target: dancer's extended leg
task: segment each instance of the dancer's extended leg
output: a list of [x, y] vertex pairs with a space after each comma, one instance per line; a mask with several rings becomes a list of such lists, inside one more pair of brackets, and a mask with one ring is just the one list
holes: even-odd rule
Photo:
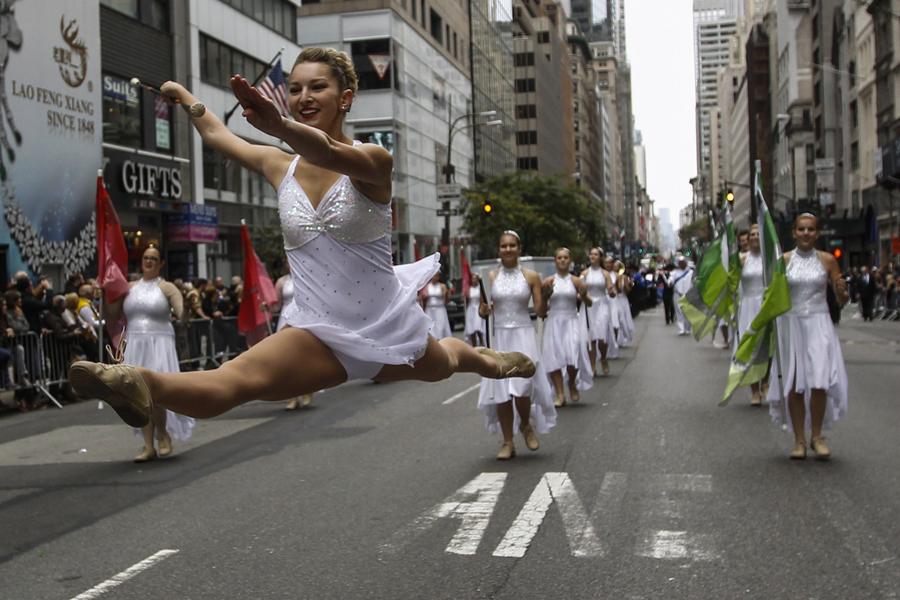
[[406, 380], [437, 381], [443, 380], [457, 372], [474, 373], [487, 377], [496, 378], [499, 366], [496, 360], [479, 352], [461, 340], [450, 336], [439, 341], [429, 337], [426, 353], [413, 365], [385, 365], [375, 379], [381, 382]]

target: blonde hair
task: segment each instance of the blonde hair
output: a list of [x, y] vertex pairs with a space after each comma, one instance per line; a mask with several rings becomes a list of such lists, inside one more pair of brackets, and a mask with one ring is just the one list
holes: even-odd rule
[[316, 62], [328, 65], [332, 74], [337, 80], [341, 91], [349, 89], [355, 94], [358, 88], [358, 76], [351, 59], [346, 53], [332, 48], [318, 47], [310, 47], [302, 50], [295, 61], [292, 68], [304, 63]]

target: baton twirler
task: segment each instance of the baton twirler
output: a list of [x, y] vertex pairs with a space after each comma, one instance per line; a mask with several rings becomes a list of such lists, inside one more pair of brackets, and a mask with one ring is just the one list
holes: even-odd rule
[[[132, 77], [129, 83], [134, 87], [140, 87], [161, 96], [164, 96], [171, 99], [175, 104], [181, 104], [180, 100], [176, 98], [171, 98], [163, 94], [159, 88], [150, 84], [143, 82], [138, 77]], [[186, 109], [192, 117], [197, 118], [202, 117], [206, 111], [206, 106], [200, 101], [192, 103], [189, 107], [185, 107]]]

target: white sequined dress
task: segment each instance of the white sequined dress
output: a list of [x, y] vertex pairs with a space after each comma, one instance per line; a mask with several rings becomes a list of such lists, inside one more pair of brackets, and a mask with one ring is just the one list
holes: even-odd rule
[[758, 314], [761, 307], [764, 290], [763, 269], [761, 253], [748, 252], [745, 257], [742, 266], [739, 290], [739, 303], [737, 324], [738, 328], [738, 341]]
[[444, 297], [443, 289], [440, 284], [435, 284], [429, 283], [425, 289], [425, 313], [432, 321], [431, 335], [438, 340], [452, 336], [452, 332], [449, 320]]
[[542, 346], [542, 356], [544, 371], [550, 373], [561, 370], [564, 380], [568, 380], [568, 366], [577, 369], [576, 386], [579, 390], [588, 390], [593, 384], [593, 372], [588, 352], [588, 341], [584, 335], [585, 329], [583, 325], [584, 315], [577, 311], [577, 291], [570, 275], [562, 277], [555, 273], [552, 294], [549, 300], [548, 316], [544, 322]]
[[607, 342], [607, 358], [616, 358], [618, 354], [618, 345], [616, 341], [613, 326], [612, 315], [614, 299], [609, 297], [605, 272], [602, 268], [590, 267], [584, 279], [588, 294], [592, 300], [592, 305], [588, 310], [590, 340]]
[[780, 357], [780, 371], [783, 383], [782, 391], [778, 389], [775, 376], [777, 366], [773, 363], [771, 382], [767, 397], [773, 422], [780, 424], [784, 412], [790, 425], [790, 412], [782, 409], [781, 398], [788, 398], [793, 384], [797, 392], [803, 394], [806, 406], [806, 428], [810, 426], [810, 407], [811, 389], [822, 389], [826, 390], [827, 400], [824, 424], [826, 428], [846, 414], [848, 406], [848, 380], [839, 340], [830, 316], [826, 298], [827, 272], [814, 248], [807, 252], [794, 249], [786, 268], [786, 275], [790, 289], [792, 309], [777, 320]]
[[479, 332], [484, 336], [485, 320], [479, 315], [480, 295], [480, 286], [472, 285], [469, 290], [465, 315], [465, 335], [470, 336]]
[[279, 209], [285, 247], [293, 283], [296, 309], [285, 314], [287, 325], [308, 330], [330, 348], [344, 367], [349, 379], [372, 379], [386, 364], [411, 365], [425, 354], [431, 322], [418, 303], [418, 292], [440, 268], [439, 254], [434, 254], [412, 264], [393, 266], [391, 249], [391, 207], [368, 199], [354, 187], [348, 175], [340, 175], [315, 209], [294, 175], [300, 157], [296, 155], [278, 189]]
[[[157, 372], [176, 373], [180, 371], [175, 342], [175, 334], [171, 319], [171, 311], [170, 304], [160, 287], [161, 279], [148, 280], [142, 279], [132, 285], [123, 302], [123, 311], [126, 318], [124, 363], [149, 369]], [[172, 438], [182, 441], [189, 439], [196, 421], [192, 418], [166, 409], [166, 429]]]
[[[534, 327], [529, 314], [529, 300], [531, 296], [531, 289], [521, 269], [500, 267], [491, 287], [492, 312], [494, 324], [491, 346], [496, 351], [516, 351], [524, 353], [536, 364], [535, 376], [530, 378], [482, 379], [477, 406], [485, 413], [487, 429], [491, 432], [500, 432], [496, 405], [510, 401], [514, 397], [530, 397], [531, 405], [530, 422], [538, 433], [546, 432], [556, 424], [556, 412], [548, 379], [545, 373]], [[519, 411], [515, 411], [514, 431], [519, 431]]]
[[287, 276], [281, 287], [281, 311], [276, 330], [280, 330], [287, 326], [289, 317], [291, 313], [297, 310], [296, 305], [293, 300], [294, 294], [294, 287], [291, 277]]

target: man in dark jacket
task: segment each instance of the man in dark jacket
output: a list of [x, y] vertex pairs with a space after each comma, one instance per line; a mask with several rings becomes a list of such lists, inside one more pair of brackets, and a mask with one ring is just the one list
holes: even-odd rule
[[873, 320], [873, 311], [874, 301], [877, 290], [877, 286], [876, 279], [867, 266], [863, 266], [861, 270], [858, 282], [858, 287], [863, 318], [866, 322]]
[[20, 275], [16, 280], [16, 288], [22, 296], [22, 310], [29, 324], [30, 329], [36, 333], [40, 333], [42, 329], [41, 323], [42, 319], [42, 314], [49, 309], [49, 302], [42, 299], [47, 298], [52, 298], [52, 290], [48, 279], [42, 278], [37, 285], [37, 288], [32, 287], [30, 279], [27, 275], [23, 276]]

